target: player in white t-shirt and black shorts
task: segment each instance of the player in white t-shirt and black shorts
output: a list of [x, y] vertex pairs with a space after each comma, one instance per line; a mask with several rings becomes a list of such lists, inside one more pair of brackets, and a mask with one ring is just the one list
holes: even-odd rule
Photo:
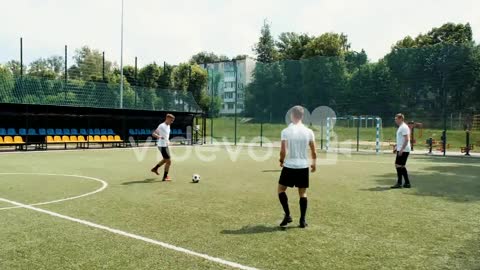
[[165, 165], [164, 175], [162, 181], [169, 181], [171, 180], [168, 175], [171, 164], [171, 158], [169, 149], [170, 125], [174, 122], [175, 118], [173, 114], [167, 114], [166, 119], [163, 123], [159, 125], [155, 131], [153, 132], [152, 136], [158, 140], [157, 143], [158, 148], [161, 153], [163, 158], [155, 167], [150, 170], [154, 173], [159, 175], [158, 170], [161, 166]]
[[397, 183], [390, 188], [395, 189], [402, 188], [402, 177], [405, 181], [403, 188], [410, 188], [411, 186], [409, 179], [408, 173], [406, 168], [406, 164], [411, 150], [410, 137], [410, 129], [404, 121], [404, 115], [400, 113], [395, 116], [395, 123], [399, 126], [396, 135], [396, 156], [395, 165], [397, 173]]
[[[278, 185], [278, 193], [279, 199], [285, 213], [284, 219], [279, 226], [284, 227], [293, 221], [292, 220], [290, 213], [286, 191], [287, 187], [297, 187], [300, 198], [299, 202], [301, 215], [299, 225], [301, 228], [305, 228], [307, 225], [305, 218], [307, 209], [307, 188], [309, 188], [309, 167], [312, 173], [316, 171], [316, 151], [314, 135], [313, 131], [307, 127], [303, 125], [302, 121], [304, 114], [304, 109], [300, 106], [294, 106], [291, 111], [291, 124], [281, 132], [280, 166], [283, 168], [280, 177]], [[311, 160], [308, 155], [308, 149], [311, 154]]]

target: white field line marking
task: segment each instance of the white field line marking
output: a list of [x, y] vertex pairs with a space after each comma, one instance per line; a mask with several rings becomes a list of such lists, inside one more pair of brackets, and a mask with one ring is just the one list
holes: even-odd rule
[[224, 265], [239, 269], [248, 270], [257, 270], [257, 268], [250, 267], [246, 266], [233, 262], [214, 257], [204, 254], [193, 251], [149, 238], [112, 228], [87, 221], [67, 216], [54, 212], [42, 209], [17, 202], [2, 198], [0, 198], [0, 201], [7, 203], [12, 204], [18, 207], [27, 209], [46, 214], [55, 217], [74, 222], [98, 229], [110, 232], [115, 234], [134, 239], [146, 242], [152, 244], [160, 246], [171, 250], [202, 258], [206, 260], [218, 263]]
[[[76, 175], [57, 174], [45, 173], [0, 173], [0, 175], [33, 175], [50, 176], [54, 176], [71, 177], [87, 179], [96, 181], [101, 183], [103, 185], [102, 186], [94, 191], [80, 195], [72, 197], [56, 200], [45, 202], [31, 204], [29, 205], [35, 206], [44, 205], [62, 202], [81, 198], [92, 195], [98, 193], [102, 191], [108, 187], [108, 183], [104, 180], [92, 177]], [[20, 208], [19, 206], [14, 206], [12, 207], [6, 207], [0, 208], [0, 211], [9, 209]]]

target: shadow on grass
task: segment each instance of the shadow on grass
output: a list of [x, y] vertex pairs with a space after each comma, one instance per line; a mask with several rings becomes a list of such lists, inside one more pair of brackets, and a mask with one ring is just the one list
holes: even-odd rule
[[297, 228], [298, 227], [288, 227], [284, 228], [277, 226], [271, 226], [259, 225], [251, 226], [249, 225], [236, 230], [225, 230], [221, 231], [222, 234], [235, 235], [256, 234], [265, 233], [269, 233], [281, 231], [284, 231]]
[[[412, 192], [408, 195], [427, 196], [439, 197], [456, 202], [465, 202], [480, 201], [480, 167], [467, 164], [463, 164], [449, 165], [445, 164], [439, 165], [435, 164], [435, 166], [429, 166], [418, 170], [409, 169], [409, 175], [412, 186]], [[381, 186], [363, 190], [370, 191], [380, 191], [385, 190], [396, 181], [396, 174], [390, 173], [376, 176], [376, 182]]]
[[124, 182], [120, 185], [124, 185], [141, 184], [148, 184], [158, 182], [164, 182], [155, 178], [148, 178], [143, 180], [138, 181], [134, 181]]

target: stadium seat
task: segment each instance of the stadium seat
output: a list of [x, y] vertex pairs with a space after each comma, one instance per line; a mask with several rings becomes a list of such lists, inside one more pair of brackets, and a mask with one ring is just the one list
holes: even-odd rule
[[107, 135], [115, 135], [114, 131], [112, 130], [114, 129], [108, 129], [107, 131]]
[[55, 135], [60, 136], [64, 135], [63, 134], [63, 130], [61, 129], [55, 129]]
[[107, 130], [105, 129], [101, 129], [100, 131], [100, 135], [107, 135]]
[[20, 136], [15, 136], [14, 139], [14, 143], [17, 144], [25, 144], [25, 143], [22, 137]]
[[92, 129], [88, 129], [88, 134], [90, 135], [94, 135], [94, 130]]
[[71, 135], [70, 131], [71, 130], [66, 128], [64, 129], [63, 130], [63, 135], [68, 135], [66, 136]]
[[3, 136], [7, 135], [6, 130], [4, 128], [0, 128], [0, 136]]
[[80, 135], [87, 136], [88, 134], [86, 129], [80, 129]]
[[37, 134], [35, 129], [31, 128], [29, 129], [28, 130], [28, 136], [36, 136]]
[[70, 130], [70, 135], [77, 136], [78, 134], [78, 130], [73, 128]]
[[54, 136], [55, 134], [55, 133], [54, 129], [47, 129], [47, 135]]
[[101, 135], [100, 129], [96, 128], [95, 130], [94, 128], [94, 135]]
[[129, 135], [136, 135], [137, 134], [135, 130], [133, 129], [129, 129]]
[[113, 136], [112, 135], [108, 135], [107, 140], [110, 142], [114, 142], [115, 141]]
[[86, 142], [85, 137], [81, 135], [77, 137], [77, 141], [80, 142]]
[[94, 142], [94, 137], [91, 135], [88, 136], [88, 141], [90, 142]]
[[43, 136], [47, 135], [47, 133], [45, 129], [41, 128], [39, 130], [39, 135]]
[[100, 139], [102, 142], [107, 142], [108, 140], [107, 136], [103, 135], [102, 135]]
[[22, 136], [26, 136], [27, 134], [27, 130], [23, 128], [19, 129], [19, 135]]
[[99, 135], [95, 135], [93, 138], [93, 141], [96, 142], [101, 142], [101, 139]]
[[145, 129], [140, 129], [140, 135], [146, 135]]
[[7, 131], [7, 135], [9, 136], [13, 136], [17, 135], [17, 134], [14, 128], [9, 128]]
[[62, 138], [59, 136], [54, 136], [53, 139], [55, 143], [61, 143], [62, 142]]
[[66, 142], [66, 143], [70, 142], [70, 137], [65, 135], [63, 136], [62, 137], [62, 142]]
[[46, 136], [46, 142], [49, 143], [54, 143], [54, 140], [52, 136]]
[[118, 142], [123, 142], [123, 141], [119, 135], [115, 135], [114, 138], [115, 141]]
[[5, 136], [4, 139], [3, 138], [5, 144], [13, 144], [14, 142], [12, 137], [10, 136]]
[[74, 142], [74, 143], [78, 142], [77, 136], [70, 136], [69, 138], [70, 142]]

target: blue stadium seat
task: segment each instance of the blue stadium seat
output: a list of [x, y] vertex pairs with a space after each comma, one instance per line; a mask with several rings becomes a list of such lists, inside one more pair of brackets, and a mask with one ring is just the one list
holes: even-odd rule
[[72, 135], [70, 133], [70, 129], [64, 128], [63, 131], [63, 135], [70, 136], [68, 135]]
[[55, 134], [55, 133], [54, 129], [47, 129], [47, 135], [52, 136], [56, 135]]
[[47, 134], [46, 129], [42, 128], [40, 128], [39, 131], [39, 135], [44, 136], [48, 135]]
[[74, 128], [73, 127], [70, 131], [70, 134], [73, 136], [77, 136], [78, 134], [78, 130]]
[[27, 134], [27, 130], [23, 128], [21, 129], [19, 129], [19, 135], [22, 136], [26, 136]]
[[177, 134], [184, 134], [182, 130], [180, 129], [178, 129], [177, 132]]
[[141, 135], [141, 130], [139, 129], [135, 129], [136, 136], [137, 135]]
[[7, 131], [7, 135], [9, 136], [13, 136], [17, 135], [17, 134], [14, 128], [9, 128]]
[[88, 134], [90, 135], [94, 135], [94, 130], [92, 129], [88, 129]]
[[146, 135], [145, 129], [140, 129], [140, 135]]
[[95, 130], [94, 128], [94, 135], [101, 135], [100, 129], [96, 128]]
[[89, 135], [88, 134], [86, 129], [80, 129], [80, 135], [85, 136]]
[[107, 135], [115, 135], [114, 131], [112, 130], [114, 129], [108, 129], [107, 131]]
[[61, 129], [55, 129], [55, 135], [60, 136], [64, 135], [63, 134], [63, 130]]
[[2, 128], [0, 128], [0, 136], [4, 136], [8, 133], [6, 133], [6, 129]]
[[36, 136], [37, 134], [35, 129], [31, 128], [29, 128], [28, 131], [28, 136]]
[[107, 130], [105, 129], [101, 129], [100, 131], [101, 135], [108, 135], [107, 132]]
[[177, 134], [177, 130], [176, 129], [172, 129], [171, 131], [171, 135], [176, 135]]
[[135, 130], [133, 129], [129, 129], [129, 135], [136, 135], [137, 134]]

